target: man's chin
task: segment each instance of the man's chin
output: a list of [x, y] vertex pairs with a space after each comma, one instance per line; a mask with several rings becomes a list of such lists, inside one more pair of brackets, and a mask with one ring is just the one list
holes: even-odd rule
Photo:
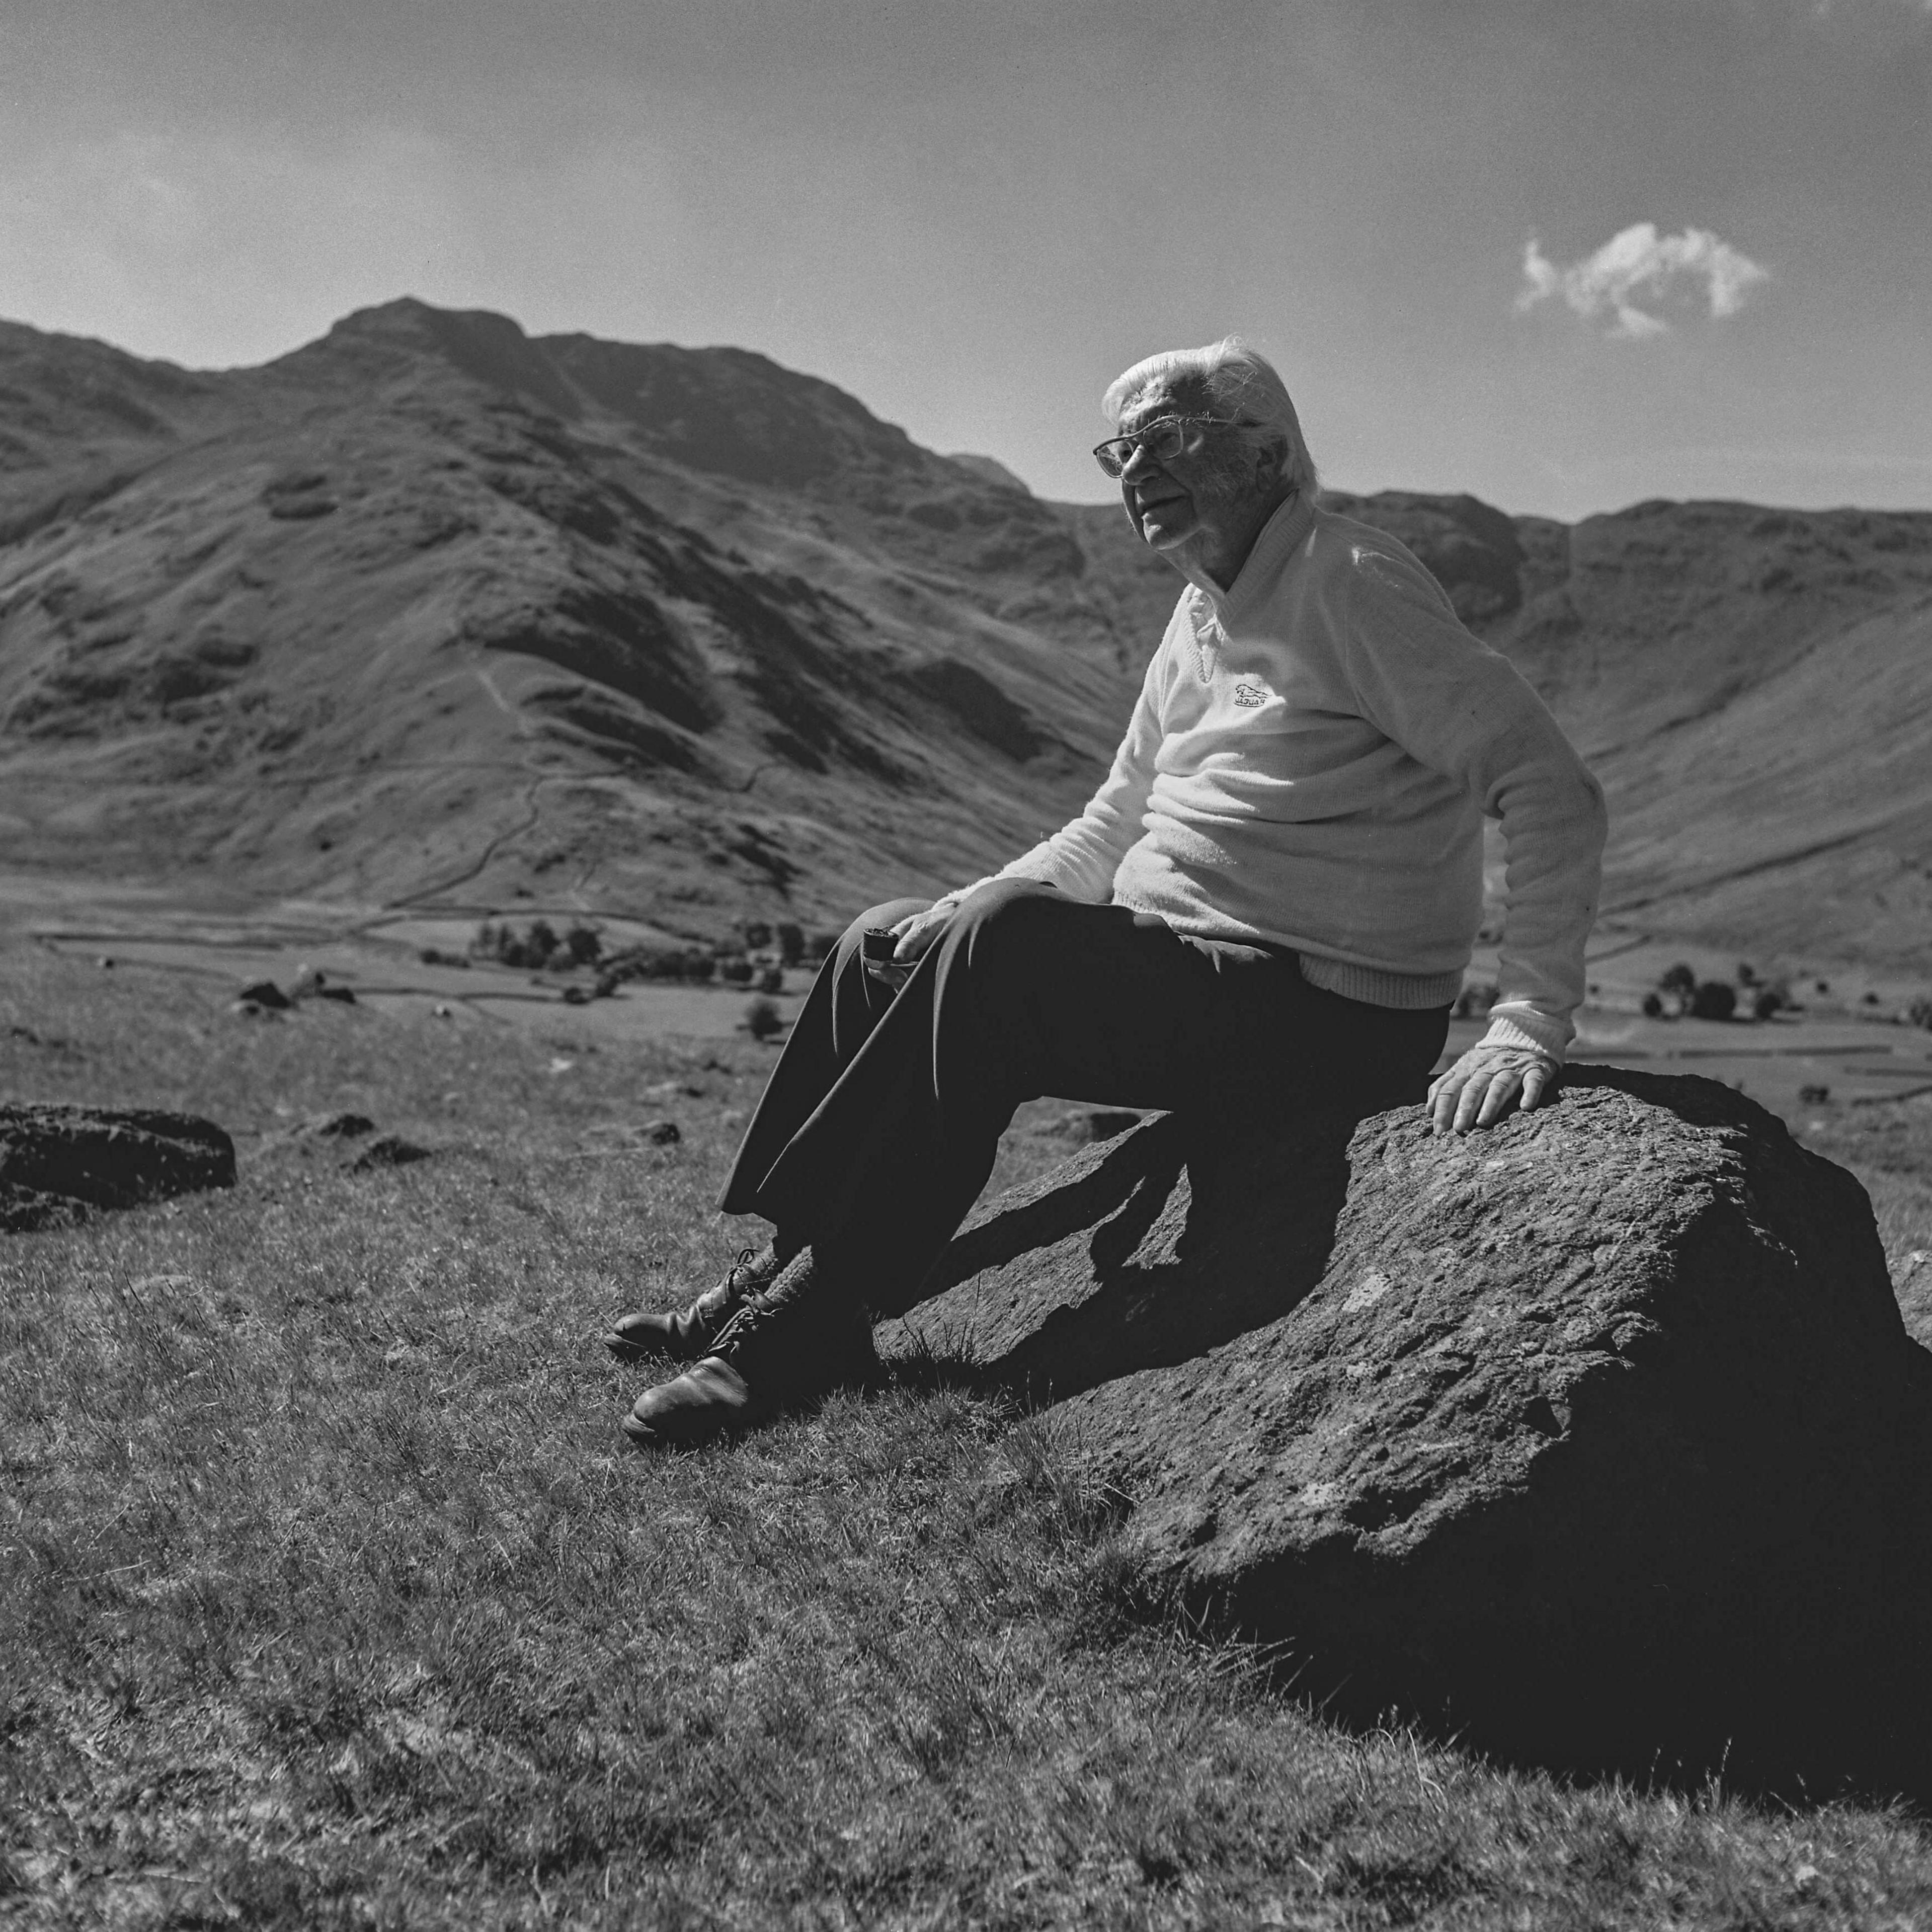
[[1143, 542], [1156, 550], [1168, 550], [1185, 542], [1194, 532], [1198, 520], [1184, 512], [1164, 514], [1162, 508], [1142, 513], [1135, 520]]

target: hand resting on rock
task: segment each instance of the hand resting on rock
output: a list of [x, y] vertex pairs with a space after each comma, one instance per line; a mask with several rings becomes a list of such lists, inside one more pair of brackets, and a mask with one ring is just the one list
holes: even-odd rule
[[1558, 1070], [1553, 1059], [1532, 1048], [1480, 1041], [1470, 1048], [1430, 1084], [1426, 1100], [1436, 1136], [1488, 1127], [1502, 1118], [1514, 1101], [1526, 1112], [1534, 1108], [1556, 1089]]

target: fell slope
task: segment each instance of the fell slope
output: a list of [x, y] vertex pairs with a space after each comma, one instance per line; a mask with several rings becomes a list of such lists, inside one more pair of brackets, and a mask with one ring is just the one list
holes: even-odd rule
[[460, 892], [484, 904], [525, 891], [593, 905], [686, 908], [699, 924], [787, 896], [803, 916], [832, 916], [872, 892], [967, 878], [1076, 808], [1111, 749], [1128, 697], [1108, 612], [1084, 595], [1078, 545], [1047, 506], [917, 447], [838, 392], [738, 351], [634, 350], [574, 337], [532, 343], [505, 320], [398, 304], [350, 318], [325, 338], [267, 368], [205, 379], [17, 329], [1, 342], [8, 388], [47, 400], [0, 472], [0, 812], [15, 855], [50, 866], [245, 878], [260, 890], [367, 902]]
[[1472, 500], [1390, 494], [1337, 507], [1393, 530], [1438, 574], [1472, 628], [1510, 656], [1544, 695], [1605, 784], [1612, 815], [1604, 904], [1605, 917], [1712, 943], [1922, 966], [1932, 935], [1932, 514], [1852, 510], [1802, 513], [1730, 502], [1646, 502], [1570, 527], [1534, 518], [1510, 520]]
[[[996, 464], [928, 452], [836, 388], [748, 352], [526, 336], [506, 318], [400, 302], [349, 316], [320, 340], [260, 369], [197, 374], [11, 325], [0, 332], [0, 830], [18, 862], [356, 902], [543, 903], [627, 911], [700, 932], [755, 908], [834, 919], [886, 890], [937, 890], [997, 862], [1076, 809], [1104, 767], [1178, 585], [1113, 508], [1040, 502]], [[1438, 574], [1467, 622], [1525, 670], [1604, 777], [1613, 808], [1606, 913], [1684, 937], [1904, 963], [1924, 954], [1932, 910], [1932, 514], [1648, 502], [1570, 527], [1458, 498], [1393, 492], [1330, 504], [1398, 535]]]

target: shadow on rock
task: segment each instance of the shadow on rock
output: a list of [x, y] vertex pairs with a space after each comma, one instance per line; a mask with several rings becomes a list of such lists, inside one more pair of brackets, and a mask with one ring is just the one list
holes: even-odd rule
[[1433, 1138], [1418, 1108], [1220, 1143], [1162, 1117], [986, 1208], [930, 1279], [931, 1298], [879, 1336], [887, 1358], [924, 1349], [1039, 1404], [1088, 1480], [1125, 1502], [1114, 1551], [1130, 1595], [1210, 1628], [1283, 1646], [1302, 1689], [1346, 1718], [1406, 1711], [1494, 1752], [1573, 1771], [1695, 1777], [1721, 1763], [1728, 1781], [1798, 1796], [1855, 1786], [1932, 1796], [1932, 1358], [1906, 1334], [1863, 1189], [1750, 1100], [1713, 1081], [1580, 1069], [1554, 1105], [1469, 1137]]
[[1234, 1142], [1170, 1114], [1082, 1154], [1037, 1182], [998, 1198], [957, 1237], [924, 1285], [928, 1299], [880, 1334], [888, 1354], [914, 1349], [974, 1367], [980, 1380], [1011, 1389], [1032, 1402], [1056, 1402], [1137, 1371], [1175, 1365], [1288, 1313], [1322, 1278], [1346, 1190], [1353, 1116], [1310, 1117], [1263, 1142]]

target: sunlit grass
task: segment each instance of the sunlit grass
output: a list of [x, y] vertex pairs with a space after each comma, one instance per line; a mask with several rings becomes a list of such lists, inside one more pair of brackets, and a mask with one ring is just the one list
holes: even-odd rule
[[[1179, 1925], [1904, 1925], [1932, 1911], [1932, 1835], [1902, 1810], [1850, 1803], [1799, 1810], [1498, 1768], [1395, 1726], [1351, 1733], [1310, 1715], [1261, 1659], [1127, 1614], [1101, 1502], [1084, 1491], [1048, 1425], [926, 1376], [846, 1391], [733, 1448], [648, 1460], [627, 1450], [616, 1427], [637, 1386], [594, 1343], [612, 1311], [711, 1278], [736, 1240], [709, 1207], [771, 1056], [757, 1046], [590, 1051], [585, 1040], [334, 1009], [251, 1022], [158, 976], [113, 975], [0, 952], [0, 1067], [9, 1096], [191, 1107], [237, 1132], [239, 1186], [0, 1248], [0, 1917], [43, 1924]], [[436, 1150], [416, 1167], [352, 1177], [346, 1149], [286, 1132], [305, 1115], [350, 1106]], [[1870, 1172], [1922, 1185], [1917, 1118]], [[1016, 1135], [1002, 1166], [1010, 1176], [1058, 1158], [1065, 1143]], [[629, 1145], [623, 1130], [671, 1118], [676, 1144]]]

